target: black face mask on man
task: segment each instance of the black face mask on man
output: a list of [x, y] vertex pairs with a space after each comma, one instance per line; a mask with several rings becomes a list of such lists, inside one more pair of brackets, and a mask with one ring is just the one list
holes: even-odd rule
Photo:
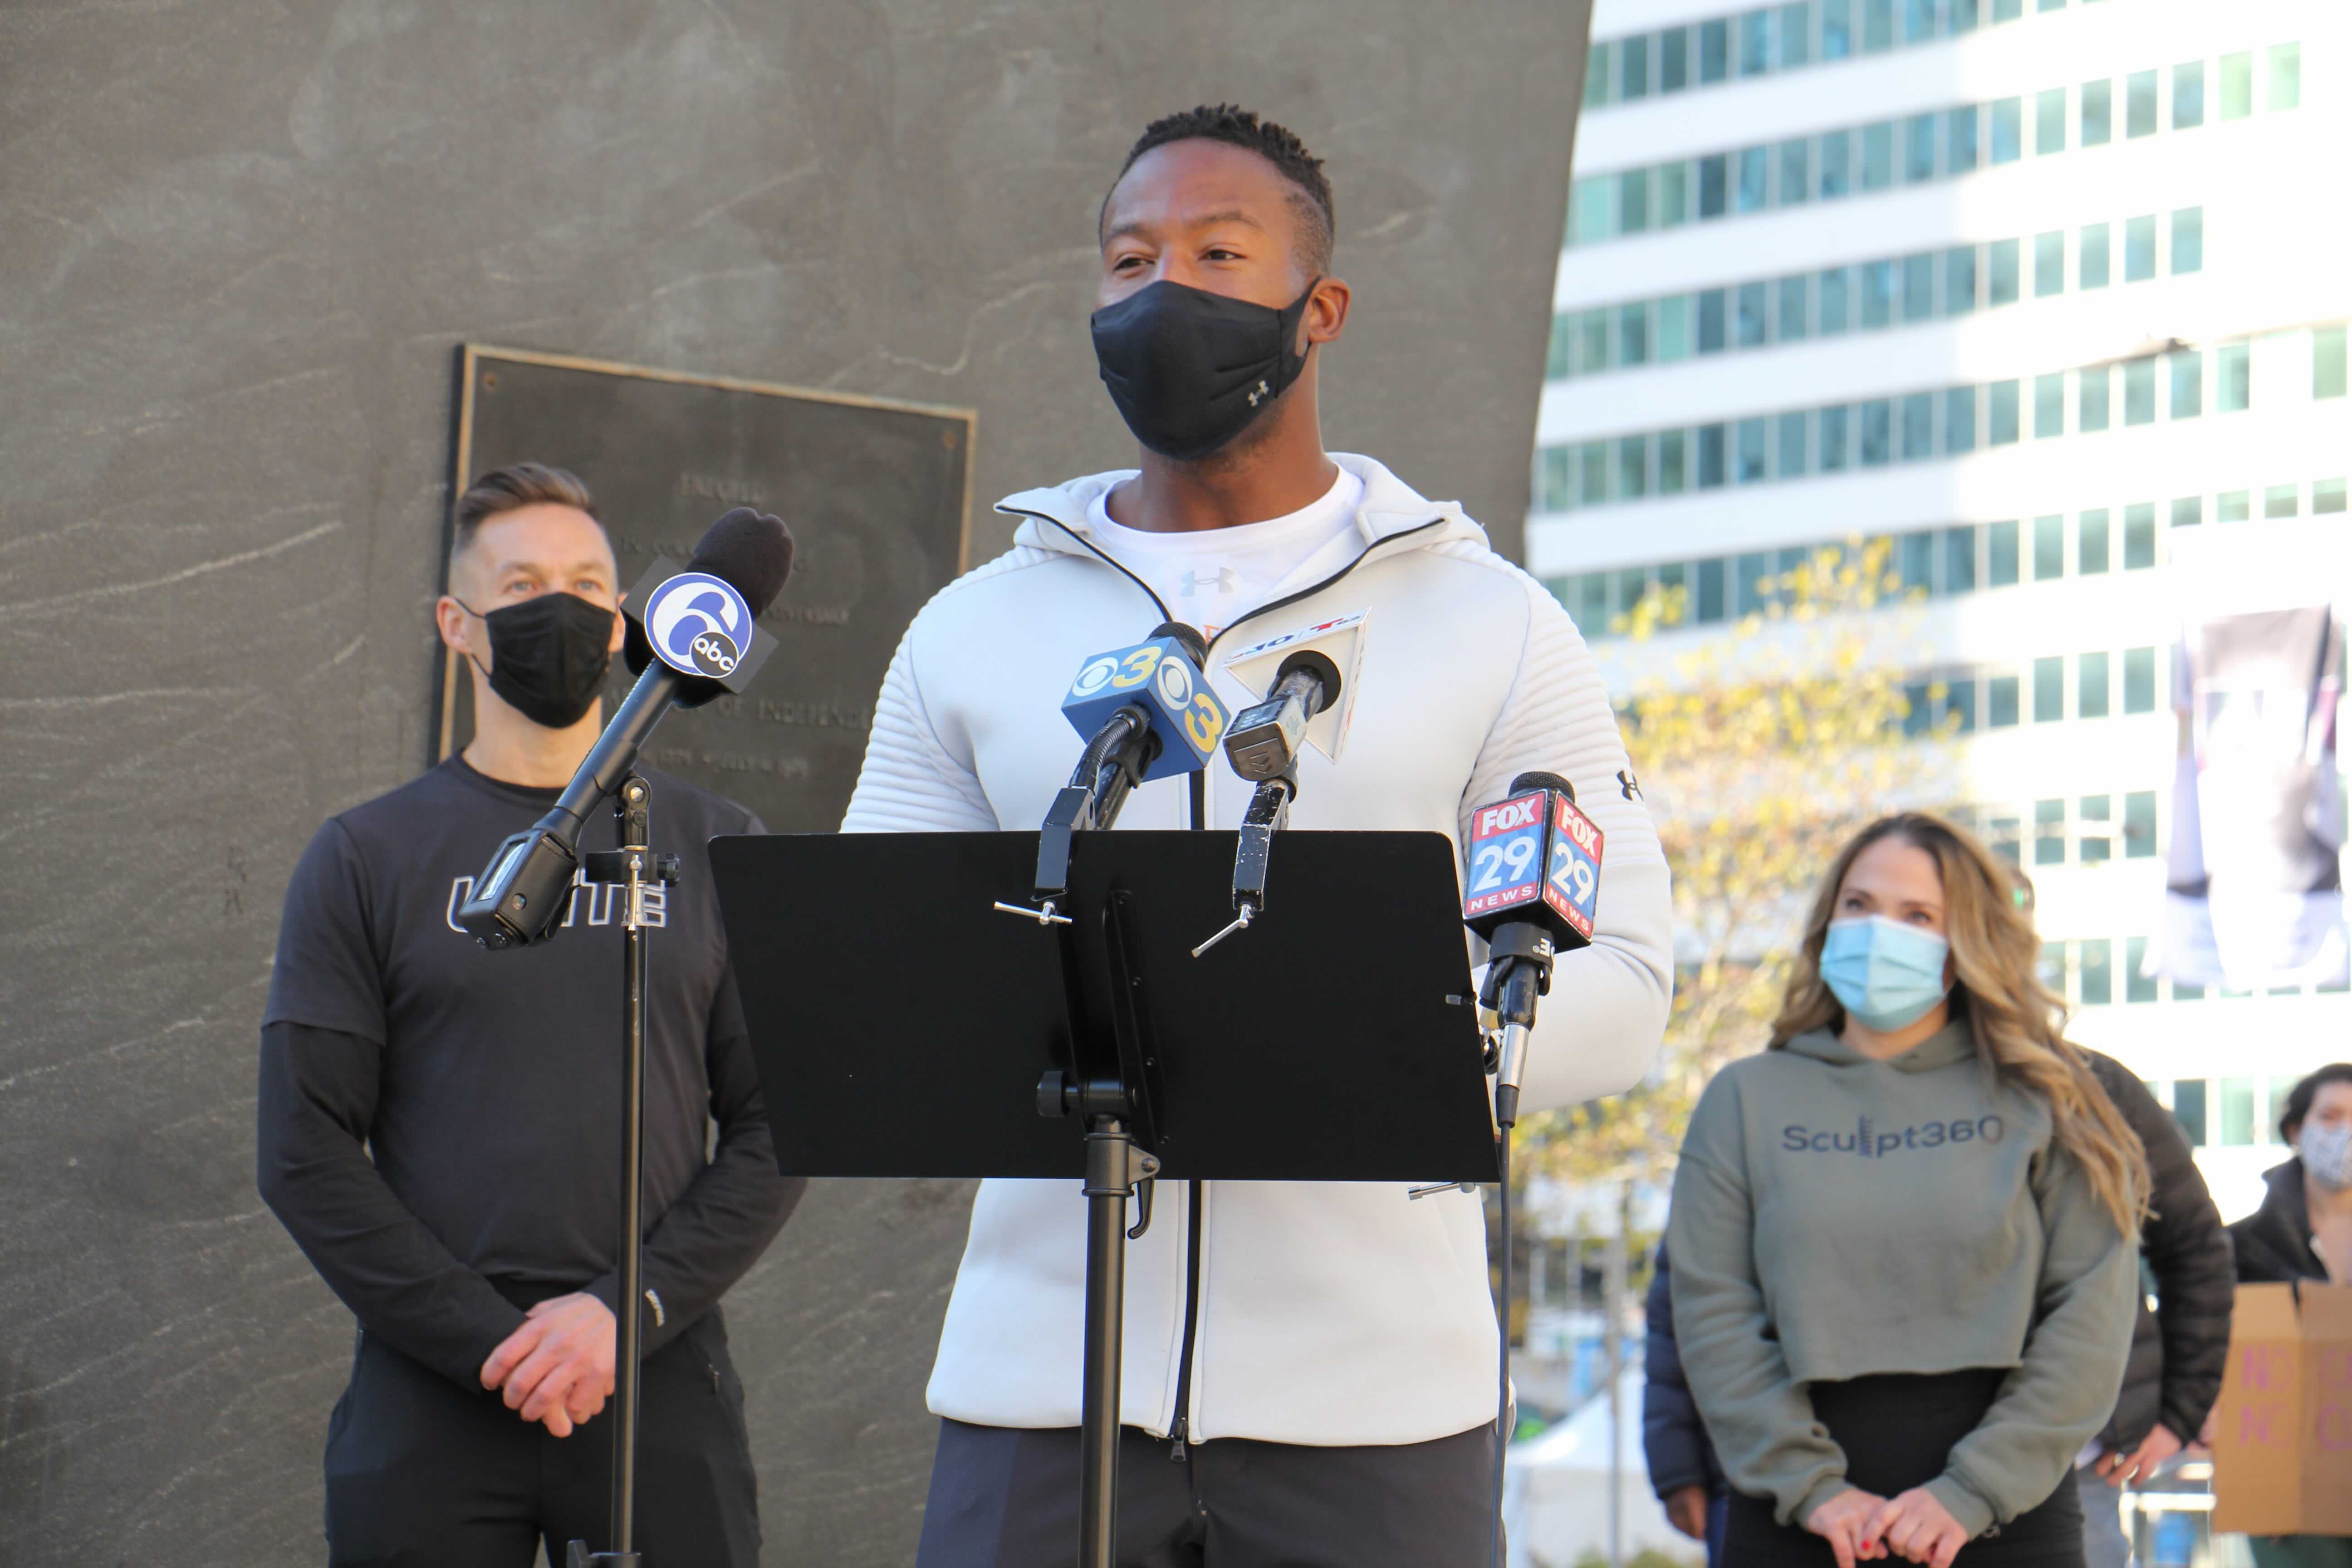
[[534, 722], [553, 729], [565, 729], [579, 721], [595, 701], [610, 664], [614, 611], [565, 592], [551, 592], [482, 615], [457, 600], [461, 607], [481, 619], [488, 633], [491, 664], [485, 672], [490, 689]]
[[1305, 365], [1306, 353], [1293, 351], [1301, 320], [1318, 277], [1290, 307], [1277, 309], [1162, 279], [1093, 314], [1089, 323], [1102, 378], [1130, 431], [1146, 448], [1173, 460], [1191, 461], [1211, 455], [1234, 439], [1293, 383]]

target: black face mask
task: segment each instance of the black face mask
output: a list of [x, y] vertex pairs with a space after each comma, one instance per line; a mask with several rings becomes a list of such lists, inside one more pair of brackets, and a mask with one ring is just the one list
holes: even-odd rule
[[1318, 278], [1292, 306], [1279, 310], [1163, 279], [1094, 313], [1089, 323], [1102, 378], [1129, 429], [1146, 448], [1174, 460], [1188, 461], [1209, 456], [1235, 438], [1292, 384], [1305, 364], [1306, 354], [1293, 351], [1301, 318]]
[[460, 606], [479, 616], [488, 630], [492, 664], [485, 672], [491, 690], [537, 724], [561, 730], [577, 722], [595, 701], [610, 664], [610, 642], [615, 612], [564, 592], [551, 592], [482, 615], [459, 602]]

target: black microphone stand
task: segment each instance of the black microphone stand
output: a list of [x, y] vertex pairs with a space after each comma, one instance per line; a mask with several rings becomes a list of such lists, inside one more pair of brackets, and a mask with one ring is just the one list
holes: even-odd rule
[[644, 1109], [649, 967], [646, 896], [650, 889], [673, 886], [678, 879], [680, 858], [651, 852], [649, 823], [650, 785], [634, 772], [623, 782], [614, 800], [620, 845], [615, 850], [590, 852], [583, 857], [583, 880], [620, 889], [624, 938], [622, 1035], [622, 1199], [614, 1388], [612, 1408], [614, 1452], [610, 1550], [592, 1553], [583, 1540], [569, 1543], [569, 1568], [644, 1568], [643, 1555], [633, 1550], [645, 1294], [642, 1280]]
[[[1108, 830], [1159, 747], [1144, 710], [1131, 706], [1114, 714], [1087, 746], [1067, 786], [1059, 792], [1042, 827], [1034, 888], [1037, 909], [999, 902], [997, 910], [1035, 920], [1057, 934], [1070, 1045], [1070, 1069], [1049, 1069], [1036, 1085], [1037, 1113], [1050, 1120], [1079, 1115], [1087, 1127], [1084, 1192], [1088, 1206], [1085, 1322], [1082, 1377], [1080, 1568], [1113, 1568], [1115, 1560], [1126, 1242], [1147, 1233], [1151, 1215], [1158, 1123], [1147, 1072], [1152, 1059], [1133, 959], [1132, 894], [1115, 887], [1103, 914], [1101, 932], [1108, 960], [1114, 1054], [1107, 1063], [1087, 1047], [1087, 1018], [1075, 922], [1055, 903], [1067, 895], [1073, 834], [1082, 830]], [[1129, 1202], [1139, 1196], [1137, 1224], [1127, 1226]]]

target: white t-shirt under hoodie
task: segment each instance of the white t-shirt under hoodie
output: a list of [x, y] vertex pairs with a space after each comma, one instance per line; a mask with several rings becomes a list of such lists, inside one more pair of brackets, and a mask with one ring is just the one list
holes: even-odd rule
[[1289, 514], [1262, 521], [1202, 531], [1149, 531], [1129, 528], [1109, 518], [1107, 489], [1093, 500], [1087, 516], [1098, 546], [1154, 589], [1174, 617], [1211, 637], [1240, 616], [1278, 596], [1277, 590], [1296, 577], [1301, 585], [1320, 580], [1348, 563], [1365, 545], [1355, 524], [1365, 493], [1362, 480], [1341, 466], [1331, 487], [1318, 500]]

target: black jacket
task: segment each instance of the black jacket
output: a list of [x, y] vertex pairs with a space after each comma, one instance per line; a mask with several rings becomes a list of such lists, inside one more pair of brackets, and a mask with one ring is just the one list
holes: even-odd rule
[[2151, 1181], [2151, 1215], [2140, 1237], [2144, 1264], [2154, 1280], [2158, 1309], [2151, 1312], [2143, 1300], [2116, 1410], [2098, 1441], [2104, 1448], [2129, 1451], [2159, 1422], [2185, 1443], [2194, 1441], [2220, 1390], [2225, 1368], [2234, 1291], [2230, 1238], [2178, 1123], [2128, 1068], [2100, 1053], [2085, 1051], [2089, 1066], [2145, 1148]]
[[1657, 1252], [1654, 1277], [1646, 1297], [1645, 1383], [1643, 1413], [1644, 1455], [1651, 1485], [1661, 1500], [1685, 1487], [1699, 1485], [1711, 1495], [1726, 1490], [1727, 1485], [1685, 1376], [1675, 1335], [1667, 1256], [1663, 1244]]
[[2312, 1247], [2304, 1169], [2298, 1156], [2265, 1173], [2268, 1192], [2258, 1211], [2229, 1226], [2238, 1280], [2244, 1283], [2289, 1282], [2305, 1279], [2325, 1280], [2329, 1276]]

